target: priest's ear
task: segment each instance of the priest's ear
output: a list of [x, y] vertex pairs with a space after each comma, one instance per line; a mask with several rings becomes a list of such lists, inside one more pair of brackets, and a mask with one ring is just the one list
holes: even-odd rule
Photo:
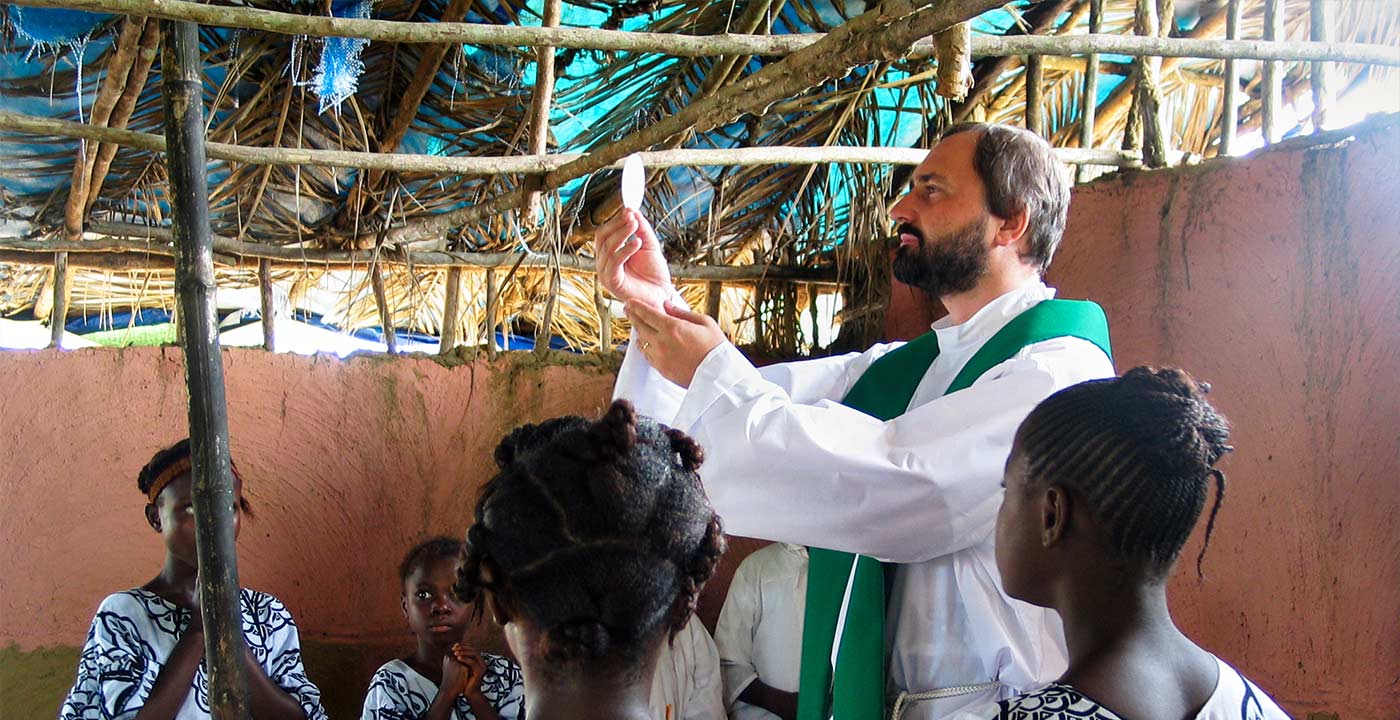
[[1042, 546], [1048, 549], [1056, 546], [1063, 540], [1070, 521], [1072, 506], [1071, 496], [1065, 488], [1052, 484], [1046, 486], [1039, 494], [1038, 510], [1039, 532]]

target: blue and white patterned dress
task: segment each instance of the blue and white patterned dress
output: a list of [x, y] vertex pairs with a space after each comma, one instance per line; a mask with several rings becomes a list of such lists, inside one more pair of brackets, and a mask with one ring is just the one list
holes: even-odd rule
[[[1054, 683], [1044, 688], [1010, 699], [977, 707], [956, 715], [953, 720], [1125, 720], [1068, 684]], [[1238, 671], [1217, 657], [1218, 675], [1217, 685], [1212, 695], [1196, 715], [1194, 720], [1289, 720], [1289, 716], [1267, 695]]]
[[[381, 666], [372, 678], [364, 704], [361, 720], [419, 720], [431, 704], [439, 689], [437, 685], [417, 672], [403, 660], [395, 659]], [[482, 652], [486, 667], [480, 690], [502, 720], [525, 720], [524, 704], [523, 679], [520, 668], [508, 658]], [[454, 705], [453, 720], [477, 720], [464, 696], [458, 695]]]
[[[93, 620], [79, 660], [76, 681], [60, 711], [59, 720], [127, 720], [134, 717], [143, 706], [173, 649], [190, 624], [191, 612], [145, 589], [135, 589], [112, 594], [103, 600]], [[240, 592], [243, 629], [247, 643], [266, 675], [300, 704], [309, 720], [325, 720], [326, 716], [321, 704], [319, 689], [308, 679], [303, 665], [296, 625], [286, 607], [274, 596], [244, 588]], [[201, 660], [189, 694], [174, 720], [202, 720], [210, 717], [206, 667]]]

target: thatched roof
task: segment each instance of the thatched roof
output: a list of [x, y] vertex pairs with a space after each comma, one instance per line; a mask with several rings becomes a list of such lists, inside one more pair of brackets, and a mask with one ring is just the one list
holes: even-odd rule
[[[208, 140], [245, 146], [494, 157], [527, 153], [536, 62], [532, 48], [371, 42], [362, 49], [358, 88], [337, 108], [323, 109], [314, 88], [319, 61], [333, 40], [207, 27], [202, 31]], [[811, 279], [857, 281], [861, 292], [846, 298], [848, 309], [870, 299], [866, 281], [883, 262], [884, 208], [905, 180], [900, 167], [880, 164], [790, 164], [743, 167], [681, 167], [651, 173], [647, 206], [675, 263], [817, 269]], [[274, 266], [273, 278], [282, 304], [334, 309], [336, 325], [351, 328], [381, 324], [363, 252], [354, 263], [325, 264], [319, 250], [369, 251], [383, 228], [407, 225], [473, 205], [530, 181], [522, 175], [456, 175], [214, 161], [209, 167], [211, 224], [218, 237], [314, 257]], [[1027, 96], [1023, 59], [987, 57], [975, 61], [973, 103], [956, 103], [937, 94], [934, 61], [926, 57], [879, 61], [706, 132], [681, 133], [660, 147], [919, 146], [956, 118], [1023, 123]], [[164, 154], [56, 136], [6, 134], [0, 156], [0, 237], [87, 242], [142, 235], [140, 226], [169, 226]], [[51, 118], [119, 126], [159, 135], [162, 125], [156, 22], [114, 16], [98, 24], [83, 46], [39, 47], [8, 22], [0, 108]], [[549, 153], [585, 152], [650, 125], [781, 59], [777, 57], [684, 56], [560, 49], [554, 55], [558, 79], [549, 122]], [[562, 24], [702, 36], [734, 32], [775, 35], [829, 31], [865, 10], [865, 3], [839, 0], [646, 0], [625, 3], [567, 2]], [[512, 208], [396, 249], [587, 255], [591, 228], [616, 208], [614, 171], [604, 169], [546, 192], [542, 215]], [[1173, 147], [1198, 158], [1216, 153], [1224, 64], [1221, 60], [1167, 59], [1160, 82]], [[818, 292], [836, 293], [838, 285], [745, 280], [729, 283], [722, 314], [731, 328], [788, 351], [812, 344], [793, 327]], [[172, 304], [173, 274], [167, 260], [128, 253], [100, 268], [74, 267], [69, 314]], [[387, 247], [378, 253], [394, 325], [436, 335], [442, 326], [447, 269], [414, 266]], [[373, 7], [374, 18], [428, 22], [459, 17], [476, 23], [539, 25], [542, 0], [386, 0]], [[1080, 34], [1088, 31], [1090, 0], [1014, 2], [977, 18], [972, 30], [986, 34]], [[1045, 134], [1061, 147], [1080, 146], [1085, 59], [1050, 57], [1044, 64]], [[591, 274], [563, 269], [551, 329], [579, 348], [598, 347], [601, 317]], [[530, 327], [543, 317], [554, 271], [540, 264], [497, 270], [499, 317]], [[1131, 93], [1131, 58], [1109, 56], [1101, 63], [1094, 146], [1117, 149], [1122, 140]], [[1400, 4], [1340, 3], [1333, 10], [1334, 41], [1395, 45], [1400, 39]], [[43, 265], [0, 265], [0, 315], [30, 309], [43, 318], [52, 271]], [[1226, 10], [1223, 2], [1176, 3], [1173, 36], [1223, 38]], [[463, 271], [462, 341], [480, 342], [487, 307], [484, 271]], [[1258, 62], [1241, 64], [1241, 127], [1258, 126], [1262, 94]], [[1135, 1], [1103, 0], [1102, 33], [1132, 33]], [[1307, 2], [1286, 2], [1286, 40], [1309, 39]], [[1339, 63], [1333, 86], [1340, 91], [1391, 69]], [[257, 288], [257, 266], [245, 264], [220, 270], [220, 289]], [[1243, 0], [1240, 38], [1261, 37], [1264, 0]], [[1283, 63], [1285, 100], [1308, 91], [1308, 63]], [[255, 0], [249, 7], [317, 14], [301, 4]], [[696, 306], [705, 306], [705, 283], [686, 287]], [[432, 77], [420, 102], [413, 102], [416, 77]], [[625, 338], [622, 321], [613, 316], [611, 338]], [[25, 260], [12, 243], [2, 260]], [[754, 326], [755, 314], [775, 320]]]

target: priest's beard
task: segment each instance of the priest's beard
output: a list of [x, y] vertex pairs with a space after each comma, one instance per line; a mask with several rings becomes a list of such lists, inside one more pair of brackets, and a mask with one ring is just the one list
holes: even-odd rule
[[919, 238], [918, 246], [900, 246], [892, 265], [894, 277], [902, 283], [921, 289], [936, 297], [960, 294], [972, 290], [988, 269], [990, 250], [984, 239], [989, 218], [984, 216], [934, 238], [928, 238], [915, 226], [905, 223], [898, 226], [898, 232], [911, 234]]

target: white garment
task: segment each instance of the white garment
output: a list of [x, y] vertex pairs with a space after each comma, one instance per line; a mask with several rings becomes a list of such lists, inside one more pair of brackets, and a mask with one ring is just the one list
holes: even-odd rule
[[807, 582], [808, 557], [806, 547], [783, 543], [773, 543], [747, 556], [736, 570], [716, 626], [715, 642], [719, 652], [724, 689], [724, 699], [732, 720], [774, 720], [777, 716], [760, 707], [739, 700], [739, 695], [756, 679], [779, 691], [798, 692], [800, 657]]
[[657, 720], [725, 720], [718, 651], [712, 638], [698, 618], [692, 615], [688, 622], [676, 635], [672, 642], [664, 644], [657, 662], [650, 695], [651, 716]]
[[[1121, 717], [1067, 685], [1056, 683], [1042, 689], [1007, 701], [987, 703], [959, 713], [951, 720], [995, 720], [999, 718], [1049, 720], [1122, 720]], [[1289, 716], [1265, 693], [1231, 666], [1216, 656], [1219, 674], [1215, 690], [1199, 712], [1195, 716], [1195, 720], [1290, 720]]]
[[[422, 717], [438, 694], [439, 686], [419, 673], [402, 659], [394, 659], [381, 666], [372, 677], [362, 709], [361, 720], [410, 720]], [[487, 653], [481, 653], [486, 668], [481, 685], [481, 693], [497, 713], [501, 720], [516, 720], [524, 715], [524, 699], [522, 673], [519, 667], [508, 658]], [[459, 694], [454, 701], [452, 720], [476, 720], [477, 716], [466, 698]]]
[[[942, 394], [972, 355], [1013, 317], [1055, 294], [1041, 282], [1033, 282], [995, 299], [960, 326], [944, 318], [932, 326], [942, 351], [919, 385], [905, 414], [885, 423], [837, 402], [872, 363], [902, 343], [881, 344], [859, 354], [755, 368], [729, 342], [719, 345], [701, 362], [688, 391], [663, 379], [639, 352], [626, 352], [614, 395], [632, 400], [640, 411], [692, 435], [708, 452], [701, 471], [711, 502], [734, 534], [860, 553], [899, 563], [890, 604], [892, 656], [889, 676], [894, 689], [915, 691], [998, 680], [1017, 693], [1057, 678], [1067, 664], [1062, 628], [1055, 613], [1005, 597], [995, 563], [992, 532], [1001, 498], [1000, 478], [1018, 425], [1038, 402], [1062, 387], [1114, 375], [1111, 361], [1093, 343], [1077, 338], [1060, 338], [1034, 344], [982, 375], [971, 387], [948, 396]], [[930, 718], [998, 696], [986, 693], [914, 704], [905, 717]]]
[[[136, 716], [144, 705], [163, 667], [191, 622], [191, 612], [149, 591], [140, 588], [112, 594], [103, 600], [96, 613], [79, 660], [76, 681], [59, 712], [59, 720], [128, 720]], [[300, 705], [309, 720], [326, 720], [318, 689], [307, 677], [302, 662], [297, 629], [287, 608], [275, 596], [244, 588], [240, 592], [241, 616], [245, 641], [265, 674]], [[210, 717], [205, 661], [201, 660], [190, 690], [174, 720], [205, 720]]]

